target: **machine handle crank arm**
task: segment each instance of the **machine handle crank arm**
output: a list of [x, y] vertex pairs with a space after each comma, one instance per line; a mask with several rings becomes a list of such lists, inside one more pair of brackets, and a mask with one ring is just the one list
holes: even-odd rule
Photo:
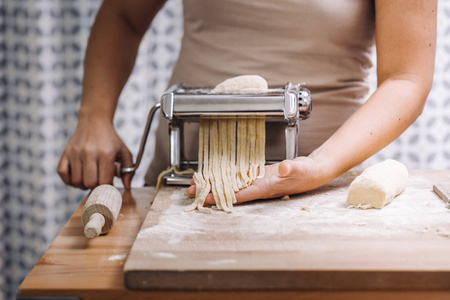
[[148, 115], [146, 126], [144, 130], [144, 131], [136, 161], [131, 167], [122, 167], [120, 163], [118, 162], [115, 163], [115, 176], [121, 178], [124, 174], [129, 173], [134, 173], [139, 166], [141, 161], [146, 144], [149, 132], [150, 132], [151, 125], [155, 112], [160, 108], [161, 104], [158, 102], [153, 106]]

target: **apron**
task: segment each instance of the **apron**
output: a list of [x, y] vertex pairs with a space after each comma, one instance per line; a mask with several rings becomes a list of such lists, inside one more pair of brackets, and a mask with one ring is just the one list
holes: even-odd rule
[[[268, 81], [269, 87], [284, 87], [287, 82], [306, 83], [305, 87], [311, 90], [313, 101], [313, 109], [309, 119], [300, 121], [299, 144], [299, 155], [308, 155], [330, 137], [365, 101], [369, 90], [368, 75], [373, 64], [371, 60], [375, 39], [375, 15], [374, 0], [296, 0], [289, 1], [257, 0], [188, 0], [183, 2], [184, 16], [184, 33], [179, 57], [168, 86], [179, 83], [195, 87], [213, 87], [228, 78], [240, 75], [260, 75]], [[158, 174], [169, 166], [169, 144], [167, 119], [161, 118], [156, 135], [154, 158], [146, 174], [145, 181], [147, 185], [155, 185]], [[266, 160], [282, 160], [285, 156], [284, 123], [267, 122]], [[192, 122], [184, 125], [185, 159], [196, 160], [198, 152], [198, 123]]]

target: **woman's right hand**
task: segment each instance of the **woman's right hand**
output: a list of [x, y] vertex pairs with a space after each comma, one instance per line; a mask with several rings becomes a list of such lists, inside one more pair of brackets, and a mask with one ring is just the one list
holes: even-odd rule
[[[61, 157], [58, 167], [58, 172], [65, 184], [84, 189], [91, 189], [101, 184], [112, 184], [115, 170], [114, 162], [119, 162], [122, 167], [132, 167], [132, 155], [114, 129], [112, 121], [120, 94], [134, 67], [139, 45], [154, 17], [164, 4], [163, 0], [150, 1], [144, 0], [123, 1], [119, 0], [103, 1], [91, 30], [84, 60], [83, 89], [82, 98], [77, 129], [69, 141]], [[125, 188], [129, 190], [132, 174], [125, 174], [122, 179]]]
[[[75, 132], [69, 141], [61, 157], [58, 167], [58, 172], [62, 180], [68, 185], [83, 189], [92, 189], [101, 184], [112, 184], [114, 176], [115, 162], [119, 162], [122, 167], [129, 167], [133, 165], [131, 153], [117, 134], [111, 121], [106, 118], [98, 117], [84, 118], [80, 118]], [[129, 189], [133, 174], [125, 174], [122, 179], [125, 188]]]

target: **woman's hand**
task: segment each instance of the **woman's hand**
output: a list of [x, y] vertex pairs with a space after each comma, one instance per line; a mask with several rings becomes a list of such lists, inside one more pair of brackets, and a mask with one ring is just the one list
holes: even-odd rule
[[[83, 89], [79, 122], [76, 130], [63, 153], [58, 166], [58, 173], [66, 184], [85, 189], [95, 187], [101, 184], [112, 184], [114, 173], [114, 162], [120, 162], [122, 167], [128, 167], [132, 165], [131, 154], [114, 129], [112, 123], [119, 96], [132, 71], [140, 43], [154, 17], [166, 1], [130, 0], [131, 1], [111, 0], [103, 1], [91, 30], [84, 62]], [[122, 179], [125, 188], [129, 190], [132, 174], [125, 174]]]
[[264, 177], [256, 180], [248, 187], [237, 192], [236, 195], [237, 202], [240, 203], [258, 199], [262, 199], [275, 198], [283, 196], [296, 194], [312, 190], [326, 183], [324, 179], [321, 175], [321, 171], [317, 163], [312, 159], [308, 157], [299, 157], [293, 160], [285, 160], [280, 163], [266, 166], [265, 175]]
[[[312, 190], [319, 187], [328, 181], [325, 177], [318, 163], [309, 157], [299, 157], [293, 160], [286, 160], [280, 163], [266, 166], [264, 177], [256, 180], [249, 186], [236, 193], [237, 204], [258, 199], [276, 198], [282, 196], [296, 194]], [[188, 195], [195, 195], [195, 184], [187, 189]], [[211, 193], [206, 199], [206, 203], [212, 204], [215, 203]]]
[[[69, 141], [61, 157], [58, 167], [58, 172], [61, 178], [66, 184], [83, 189], [92, 189], [101, 184], [112, 184], [114, 176], [114, 171], [115, 161], [120, 162], [122, 167], [128, 167], [132, 165], [132, 157], [131, 153], [117, 134], [111, 122], [104, 118], [94, 118], [84, 119], [80, 118], [75, 132]], [[122, 179], [125, 188], [130, 189], [132, 174], [125, 174]]]

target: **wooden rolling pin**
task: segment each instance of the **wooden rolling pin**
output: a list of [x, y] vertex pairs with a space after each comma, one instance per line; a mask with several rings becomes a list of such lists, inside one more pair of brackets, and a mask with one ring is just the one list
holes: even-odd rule
[[94, 238], [101, 234], [106, 234], [113, 226], [119, 213], [122, 203], [122, 198], [120, 193], [114, 186], [104, 184], [97, 187], [91, 192], [82, 211], [81, 220], [84, 227], [84, 233], [87, 238]]

